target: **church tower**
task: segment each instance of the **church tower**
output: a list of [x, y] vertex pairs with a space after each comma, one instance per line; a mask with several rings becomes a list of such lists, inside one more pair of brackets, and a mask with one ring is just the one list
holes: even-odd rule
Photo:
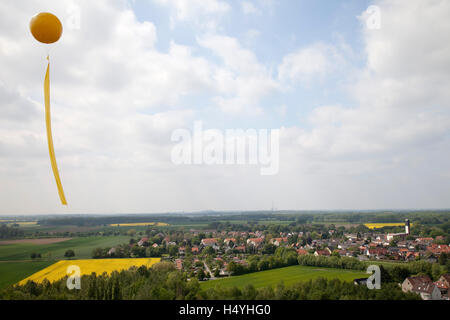
[[410, 235], [410, 223], [409, 219], [405, 219], [405, 231], [406, 235]]

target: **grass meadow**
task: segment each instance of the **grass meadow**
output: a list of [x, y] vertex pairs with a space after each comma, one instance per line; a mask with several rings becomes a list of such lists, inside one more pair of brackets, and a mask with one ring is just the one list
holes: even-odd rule
[[203, 282], [201, 284], [202, 289], [206, 289], [217, 286], [221, 286], [225, 288], [236, 287], [242, 288], [251, 283], [256, 288], [274, 286], [284, 281], [284, 285], [288, 286], [301, 281], [307, 281], [311, 279], [315, 279], [321, 277], [329, 279], [335, 279], [335, 278], [346, 281], [352, 281], [357, 278], [362, 278], [370, 276], [363, 272], [358, 271], [337, 269], [316, 267], [300, 266], [292, 266], [288, 267], [263, 271], [216, 280], [212, 280]]
[[53, 263], [52, 261], [33, 261], [11, 262], [4, 262], [3, 260], [0, 264], [0, 289], [10, 285], [14, 284], [27, 277], [47, 267]]

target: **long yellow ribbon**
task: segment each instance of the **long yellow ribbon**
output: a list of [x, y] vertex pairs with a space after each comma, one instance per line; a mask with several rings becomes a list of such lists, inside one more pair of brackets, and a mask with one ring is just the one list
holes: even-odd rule
[[49, 56], [47, 56], [48, 64], [44, 82], [45, 111], [46, 124], [48, 144], [50, 159], [53, 172], [57, 186], [60, 199], [62, 204], [67, 206], [67, 202], [65, 197], [58, 170], [54, 149], [52, 135], [51, 126], [50, 103], [50, 86], [49, 71], [50, 63]]

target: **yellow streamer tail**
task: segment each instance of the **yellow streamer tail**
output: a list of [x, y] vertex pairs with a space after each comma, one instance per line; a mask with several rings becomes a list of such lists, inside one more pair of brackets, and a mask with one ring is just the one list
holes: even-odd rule
[[[49, 73], [50, 61], [49, 61], [47, 67], [44, 83], [45, 110], [46, 125], [49, 153], [53, 172], [57, 186], [60, 199], [63, 205], [67, 205], [67, 203], [62, 185], [60, 178], [55, 155], [52, 136], [51, 126], [50, 103], [50, 84]], [[47, 56], [47, 61], [49, 58]]]

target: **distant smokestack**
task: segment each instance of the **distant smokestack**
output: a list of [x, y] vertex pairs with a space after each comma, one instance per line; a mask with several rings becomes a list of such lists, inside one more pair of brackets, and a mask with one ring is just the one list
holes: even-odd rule
[[410, 223], [409, 219], [405, 219], [405, 233], [408, 235], [410, 235]]

